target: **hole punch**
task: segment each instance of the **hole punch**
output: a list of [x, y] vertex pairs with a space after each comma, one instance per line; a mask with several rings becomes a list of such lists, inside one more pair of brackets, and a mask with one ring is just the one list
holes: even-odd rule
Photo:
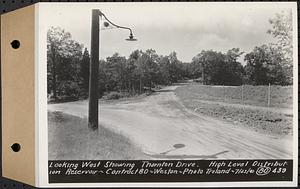
[[14, 152], [19, 152], [21, 148], [20, 144], [16, 143], [14, 143], [11, 147]]
[[11, 43], [12, 48], [17, 49], [20, 47], [20, 42], [17, 40], [13, 40]]

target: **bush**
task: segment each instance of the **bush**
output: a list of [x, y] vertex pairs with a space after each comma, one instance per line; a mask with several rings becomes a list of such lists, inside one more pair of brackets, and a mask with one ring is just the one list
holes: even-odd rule
[[124, 97], [124, 94], [117, 92], [114, 91], [109, 93], [105, 96], [105, 99], [110, 100], [114, 100]]

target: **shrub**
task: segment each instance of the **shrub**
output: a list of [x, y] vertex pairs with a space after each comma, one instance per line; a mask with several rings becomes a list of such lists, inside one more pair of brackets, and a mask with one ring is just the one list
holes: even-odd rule
[[104, 97], [109, 100], [114, 100], [124, 97], [124, 94], [117, 92], [114, 91], [109, 93]]

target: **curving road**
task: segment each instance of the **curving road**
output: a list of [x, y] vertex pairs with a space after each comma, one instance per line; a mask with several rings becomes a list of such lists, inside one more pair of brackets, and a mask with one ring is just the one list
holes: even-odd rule
[[[218, 120], [200, 115], [184, 107], [173, 91], [179, 86], [169, 86], [152, 95], [141, 99], [121, 101], [114, 103], [100, 103], [100, 124], [122, 133], [132, 139], [144, 152], [150, 159], [265, 159], [292, 158], [292, 136], [287, 136], [281, 137], [263, 134], [251, 130], [236, 124], [231, 124]], [[52, 104], [48, 105], [48, 111], [61, 111], [73, 115], [83, 117], [87, 117], [87, 101], [79, 101], [70, 103]]]

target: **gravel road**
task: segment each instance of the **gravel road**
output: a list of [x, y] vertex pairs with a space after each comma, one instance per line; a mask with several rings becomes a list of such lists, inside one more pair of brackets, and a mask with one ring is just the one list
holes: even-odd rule
[[[281, 137], [259, 133], [254, 131], [249, 128], [242, 127], [236, 124], [232, 124], [198, 114], [184, 107], [174, 92], [178, 86], [169, 86], [151, 95], [141, 99], [133, 100], [124, 100], [113, 103], [100, 103], [100, 109], [99, 113], [101, 125], [108, 127], [129, 137], [137, 145], [142, 148], [143, 152], [151, 159], [265, 159], [292, 158], [292, 136], [289, 135]], [[76, 102], [53, 104], [49, 104], [48, 111], [61, 111], [65, 113], [81, 117], [87, 117], [87, 101], [78, 101]]]

